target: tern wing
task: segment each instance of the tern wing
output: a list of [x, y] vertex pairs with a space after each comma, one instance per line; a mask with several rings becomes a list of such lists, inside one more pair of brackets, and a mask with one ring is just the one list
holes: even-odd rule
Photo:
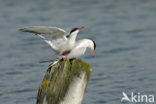
[[85, 40], [83, 39], [78, 41], [77, 41], [74, 47], [71, 51], [67, 56], [68, 59], [75, 58], [79, 57], [79, 56], [83, 55], [86, 50], [86, 48], [83, 43]]
[[[55, 51], [57, 51], [58, 50], [56, 46], [51, 42], [53, 41], [47, 40], [44, 36], [40, 35], [36, 35], [38, 36], [44, 40], [47, 44], [51, 46], [51, 48]], [[56, 52], [56, 53], [57, 53], [58, 52]]]
[[86, 48], [84, 47], [77, 47], [79, 48], [75, 48], [71, 50], [71, 51], [67, 56], [68, 59], [75, 58], [79, 57], [79, 56], [83, 55], [86, 50]]
[[43, 36], [41, 35], [36, 35], [38, 36], [44, 40], [47, 44], [51, 46], [51, 48], [57, 53], [53, 55], [59, 54], [59, 53], [64, 51], [65, 50], [67, 46], [66, 45], [67, 40], [66, 40], [63, 38], [57, 39], [52, 41], [47, 39]]
[[64, 38], [66, 35], [66, 31], [60, 28], [56, 27], [42, 26], [29, 26], [31, 27], [26, 27], [19, 30], [23, 32], [28, 32], [36, 34], [49, 35], [51, 35], [53, 39], [62, 38]]
[[81, 56], [85, 53], [87, 46], [85, 45], [89, 44], [87, 42], [88, 39], [80, 39], [82, 40], [78, 40], [75, 45], [73, 49], [71, 51], [67, 56], [68, 59], [75, 58]]

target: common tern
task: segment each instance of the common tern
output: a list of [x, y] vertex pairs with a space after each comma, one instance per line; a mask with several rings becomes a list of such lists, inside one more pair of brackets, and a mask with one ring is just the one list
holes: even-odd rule
[[[69, 34], [68, 35], [66, 31], [62, 29], [57, 27], [41, 26], [29, 26], [31, 27], [27, 27], [20, 29], [20, 31], [25, 32], [33, 33], [37, 35], [41, 38], [44, 39], [45, 42], [50, 45], [53, 50], [57, 53], [59, 53], [62, 57], [62, 55], [64, 52], [68, 52], [75, 46], [75, 42], [78, 32], [84, 28], [84, 27], [75, 28], [71, 30]], [[52, 37], [52, 39], [47, 39], [42, 35], [51, 35]]]
[[94, 56], [94, 52], [96, 48], [96, 44], [95, 41], [88, 39], [84, 39], [77, 41], [75, 44], [75, 45], [72, 50], [68, 53], [63, 53], [63, 59], [67, 59], [65, 58], [70, 59], [76, 58], [83, 55], [88, 47], [89, 48], [92, 50], [92, 56]]

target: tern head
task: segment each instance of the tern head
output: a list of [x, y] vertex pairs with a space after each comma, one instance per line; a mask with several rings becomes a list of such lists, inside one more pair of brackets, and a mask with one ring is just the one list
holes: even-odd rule
[[86, 39], [86, 41], [85, 45], [92, 50], [92, 56], [94, 56], [94, 52], [96, 48], [96, 44], [95, 41], [90, 39]]
[[75, 33], [77, 33], [85, 27], [80, 27], [78, 28], [73, 28], [70, 32], [70, 34]]

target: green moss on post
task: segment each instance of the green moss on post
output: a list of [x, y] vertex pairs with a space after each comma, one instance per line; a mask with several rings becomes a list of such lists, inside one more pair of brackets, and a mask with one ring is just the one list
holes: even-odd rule
[[59, 61], [55, 64], [53, 66], [49, 67], [39, 88], [37, 100], [36, 104], [81, 104], [85, 90], [91, 74], [91, 69], [90, 65], [86, 63], [81, 60], [75, 60], [69, 61], [71, 60], [68, 60], [64, 61]]

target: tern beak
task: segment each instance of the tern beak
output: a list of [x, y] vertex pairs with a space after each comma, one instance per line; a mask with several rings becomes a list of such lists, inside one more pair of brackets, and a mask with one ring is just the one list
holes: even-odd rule
[[92, 50], [92, 56], [94, 56], [94, 50]]
[[79, 30], [79, 31], [83, 29], [85, 27], [81, 27], [77, 29]]

